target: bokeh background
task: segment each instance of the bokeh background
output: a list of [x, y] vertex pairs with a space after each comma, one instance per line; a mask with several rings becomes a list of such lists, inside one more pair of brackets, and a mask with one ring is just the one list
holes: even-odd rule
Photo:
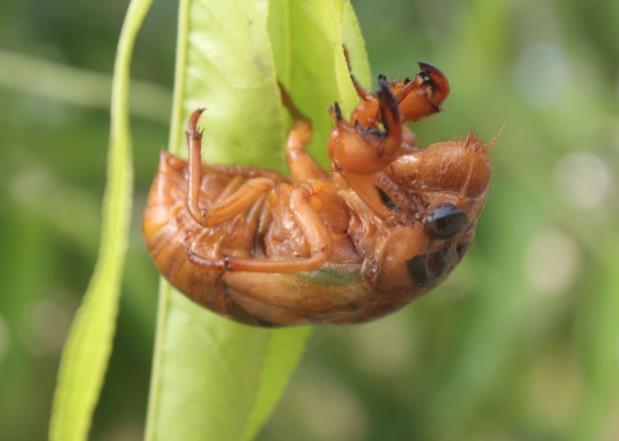
[[[302, 363], [259, 441], [471, 440], [488, 441], [619, 441], [619, 191], [619, 3], [615, 0], [512, 1], [483, 0], [389, 1], [354, 0], [374, 72], [403, 78], [416, 72], [416, 59], [430, 61], [445, 70], [453, 88], [443, 113], [414, 127], [422, 143], [464, 135], [471, 128], [487, 140], [506, 127], [493, 149], [494, 175], [488, 206], [480, 221], [476, 243], [451, 278], [436, 291], [392, 316], [363, 326], [315, 328]], [[70, 320], [85, 289], [96, 258], [108, 132], [109, 85], [117, 38], [127, 1], [102, 2], [25, 0], [0, 3], [0, 427], [3, 440], [45, 439], [59, 355]], [[165, 142], [173, 76], [176, 2], [156, 1], [140, 34], [133, 62], [133, 125], [136, 178], [136, 210], [114, 353], [92, 432], [95, 440], [133, 441], [141, 439], [145, 415], [156, 307], [157, 275], [147, 257], [138, 227], [139, 213], [156, 164], [158, 148]]]

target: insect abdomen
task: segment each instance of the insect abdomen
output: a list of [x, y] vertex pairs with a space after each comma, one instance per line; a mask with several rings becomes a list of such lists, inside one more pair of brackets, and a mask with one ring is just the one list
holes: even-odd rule
[[[142, 226], [148, 249], [158, 269], [176, 288], [187, 294], [195, 301], [209, 308], [226, 315], [241, 314], [225, 298], [220, 281], [222, 275], [222, 271], [211, 271], [200, 268], [190, 261], [186, 249], [190, 247], [210, 258], [220, 259], [228, 253], [238, 257], [251, 257], [254, 251], [257, 225], [238, 217], [215, 227], [207, 228], [199, 224], [192, 218], [187, 209], [187, 196], [186, 161], [167, 153], [163, 152], [160, 159], [159, 169], [149, 193]], [[232, 191], [252, 176], [251, 170], [245, 169], [245, 173], [233, 173], [239, 169], [231, 168], [228, 173], [218, 172], [204, 174], [201, 190], [205, 207], [224, 193]]]

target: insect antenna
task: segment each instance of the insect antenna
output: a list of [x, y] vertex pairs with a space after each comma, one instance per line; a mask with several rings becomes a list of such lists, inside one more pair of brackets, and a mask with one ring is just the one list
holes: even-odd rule
[[500, 128], [493, 138], [486, 144], [486, 151], [490, 151], [492, 148], [498, 141], [503, 135], [507, 125], [505, 122]]

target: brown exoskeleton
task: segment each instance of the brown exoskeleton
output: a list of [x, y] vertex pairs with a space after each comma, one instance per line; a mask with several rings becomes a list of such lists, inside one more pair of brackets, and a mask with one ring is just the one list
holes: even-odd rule
[[466, 138], [435, 143], [421, 150], [415, 144], [415, 137], [404, 124], [437, 112], [450, 91], [447, 79], [437, 68], [420, 62], [420, 71], [412, 81], [388, 83], [381, 75], [375, 96], [354, 82], [361, 101], [347, 122], [336, 104], [330, 111], [336, 123], [327, 146], [333, 169], [329, 175], [320, 169], [304, 149], [311, 137], [311, 125], [294, 106], [282, 89], [282, 99], [296, 120], [285, 145], [290, 177], [255, 168], [203, 165], [201, 159], [201, 133], [196, 126], [203, 109], [195, 110], [188, 123], [189, 160], [162, 151], [158, 173], [151, 187], [143, 220], [143, 229], [151, 256], [164, 276], [188, 297], [212, 310], [244, 323], [263, 326], [280, 326], [313, 323], [347, 323], [367, 321], [397, 309], [440, 283], [461, 259], [475, 234], [476, 222], [485, 203], [491, 171], [487, 145], [471, 133]]

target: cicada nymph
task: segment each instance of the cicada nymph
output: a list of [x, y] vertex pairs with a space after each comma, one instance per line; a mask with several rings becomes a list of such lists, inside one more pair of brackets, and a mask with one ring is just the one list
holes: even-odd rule
[[189, 153], [187, 160], [162, 151], [158, 172], [152, 184], [143, 219], [143, 230], [151, 256], [164, 277], [189, 298], [215, 312], [244, 323], [261, 326], [283, 326], [316, 323], [352, 323], [370, 320], [396, 310], [441, 282], [462, 258], [473, 238], [478, 218], [486, 200], [491, 170], [487, 145], [470, 132], [466, 137], [419, 147], [411, 130], [405, 125], [438, 112], [449, 93], [449, 84], [443, 72], [427, 63], [419, 63], [420, 71], [412, 80], [391, 82], [379, 75], [377, 93], [368, 93], [353, 79], [360, 101], [347, 120], [336, 103], [330, 110], [334, 123], [327, 148], [332, 167], [330, 174], [321, 169], [304, 150], [312, 135], [311, 125], [282, 89], [283, 102], [296, 120], [285, 145], [290, 177], [255, 168], [204, 164], [201, 157], [202, 136], [197, 124], [203, 109], [196, 110], [189, 119], [187, 134]]

